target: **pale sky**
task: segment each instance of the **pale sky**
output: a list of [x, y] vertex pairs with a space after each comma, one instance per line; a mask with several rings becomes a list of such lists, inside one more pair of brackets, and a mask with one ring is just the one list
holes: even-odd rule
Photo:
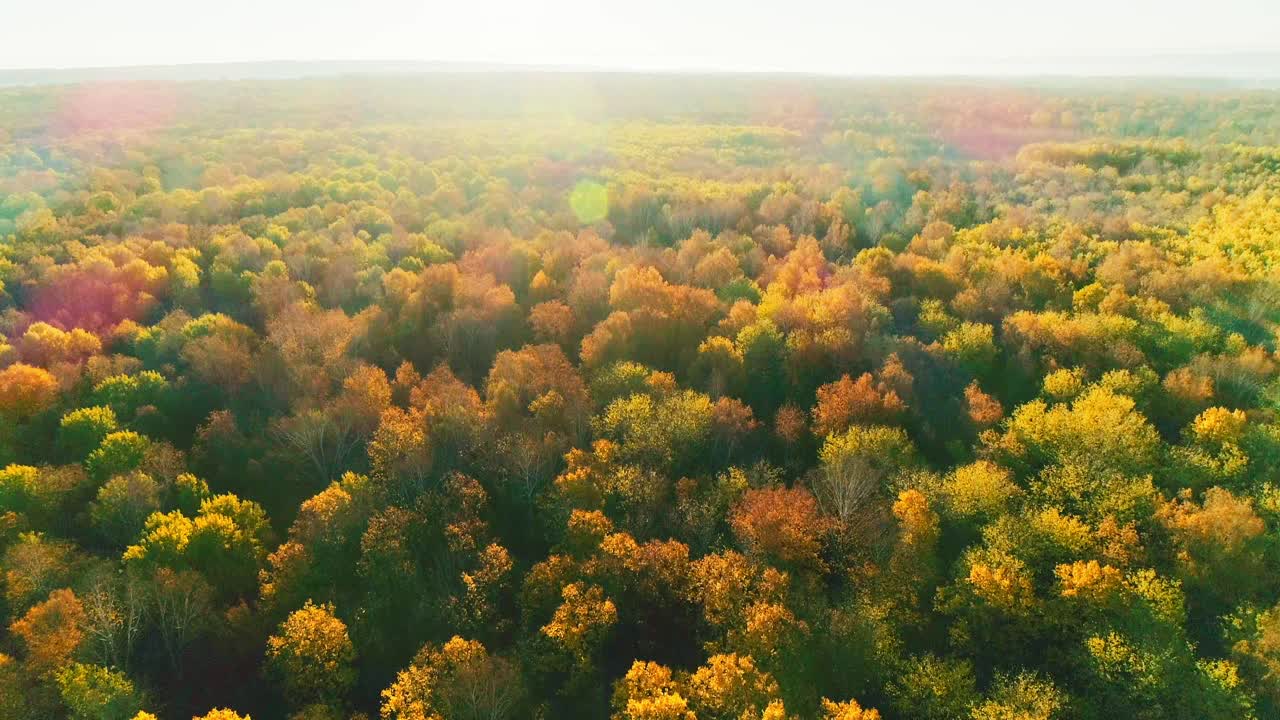
[[1159, 52], [1238, 51], [1280, 51], [1280, 0], [906, 0], [626, 0], [615, 2], [579, 0], [0, 0], [0, 68], [78, 67], [267, 60], [413, 60], [589, 66], [606, 68], [752, 70], [877, 74], [946, 72], [980, 59], [1082, 56], [1141, 56]]

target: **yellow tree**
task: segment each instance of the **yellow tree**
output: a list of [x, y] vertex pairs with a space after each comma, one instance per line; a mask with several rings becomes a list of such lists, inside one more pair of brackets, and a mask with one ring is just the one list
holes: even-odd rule
[[13, 421], [24, 420], [51, 407], [56, 400], [59, 386], [55, 377], [46, 370], [21, 363], [16, 363], [0, 370], [0, 412], [6, 415]]
[[267, 665], [282, 682], [286, 694], [299, 703], [340, 701], [355, 680], [354, 660], [355, 652], [345, 624], [334, 615], [334, 607], [330, 604], [316, 606], [309, 601], [301, 608], [290, 615], [267, 642]]
[[618, 618], [616, 607], [612, 601], [605, 597], [602, 587], [576, 582], [565, 586], [561, 591], [562, 603], [556, 610], [550, 622], [541, 628], [542, 633], [574, 658], [581, 670], [590, 670], [595, 653]]
[[519, 675], [514, 666], [503, 658], [489, 654], [483, 644], [455, 636], [442, 646], [428, 645], [418, 652], [410, 666], [399, 672], [393, 684], [382, 693], [381, 717], [385, 720], [468, 720], [474, 718], [501, 720], [514, 716], [520, 709], [525, 692]]
[[687, 701], [673, 677], [671, 670], [659, 664], [636, 660], [624, 677], [616, 683], [613, 698], [613, 720], [696, 720], [695, 714], [689, 709]]
[[687, 690], [691, 704], [698, 716], [704, 720], [736, 720], [742, 717], [763, 712], [778, 695], [779, 687], [771, 675], [758, 669], [752, 657], [733, 654], [712, 655], [704, 665], [695, 671], [688, 679]]

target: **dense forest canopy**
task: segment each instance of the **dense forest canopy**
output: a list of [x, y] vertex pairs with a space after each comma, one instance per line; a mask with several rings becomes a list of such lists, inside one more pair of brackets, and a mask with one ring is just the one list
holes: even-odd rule
[[1182, 85], [945, 83], [796, 77], [476, 73], [276, 81], [86, 84], [0, 91], [0, 720], [54, 719], [721, 720], [1226, 720], [1280, 718], [1280, 93]]

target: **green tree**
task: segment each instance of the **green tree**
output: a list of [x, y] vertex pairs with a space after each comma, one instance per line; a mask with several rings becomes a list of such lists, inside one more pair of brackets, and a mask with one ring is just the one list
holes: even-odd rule
[[159, 510], [161, 505], [161, 490], [159, 484], [148, 475], [136, 471], [127, 474], [115, 476], [106, 482], [98, 491], [96, 500], [89, 507], [90, 516], [99, 533], [114, 545], [123, 547], [137, 539], [148, 517]]
[[715, 409], [710, 399], [701, 393], [685, 390], [656, 398], [646, 394], [636, 394], [612, 402], [595, 422], [597, 434], [618, 442], [624, 460], [664, 469], [677, 473], [692, 469], [708, 451]]
[[89, 454], [85, 461], [85, 466], [90, 475], [101, 482], [113, 476], [138, 468], [151, 444], [147, 437], [133, 431], [115, 431], [106, 435], [96, 449]]
[[60, 695], [69, 712], [70, 717], [76, 720], [129, 720], [141, 711], [142, 699], [127, 676], [120, 672], [104, 667], [79, 663], [71, 663], [57, 672], [56, 681]]
[[109, 406], [93, 406], [72, 411], [63, 416], [60, 422], [59, 442], [70, 458], [82, 459], [99, 446], [105, 437], [119, 428], [115, 413]]
[[152, 514], [146, 521], [138, 542], [125, 549], [123, 557], [125, 564], [147, 568], [166, 567], [174, 570], [195, 569], [225, 596], [243, 595], [254, 589], [265, 554], [270, 532], [265, 513], [256, 503], [239, 499], [233, 495], [219, 495], [203, 502], [194, 519], [178, 511]]
[[776, 325], [767, 319], [741, 329], [736, 338], [737, 349], [742, 358], [743, 371], [749, 380], [745, 398], [752, 406], [758, 416], [769, 417], [782, 403], [788, 392], [785, 373], [787, 351], [785, 337]]

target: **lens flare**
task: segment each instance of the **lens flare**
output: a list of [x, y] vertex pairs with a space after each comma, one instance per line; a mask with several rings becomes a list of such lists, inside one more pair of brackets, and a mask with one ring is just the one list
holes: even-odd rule
[[569, 198], [569, 204], [579, 221], [584, 224], [592, 224], [604, 219], [608, 213], [608, 192], [605, 186], [597, 182], [586, 180], [578, 182], [572, 191]]
[[98, 131], [132, 131], [160, 128], [170, 125], [178, 109], [179, 101], [173, 86], [167, 83], [141, 82], [102, 82], [75, 86], [63, 97], [52, 127], [69, 134]]

